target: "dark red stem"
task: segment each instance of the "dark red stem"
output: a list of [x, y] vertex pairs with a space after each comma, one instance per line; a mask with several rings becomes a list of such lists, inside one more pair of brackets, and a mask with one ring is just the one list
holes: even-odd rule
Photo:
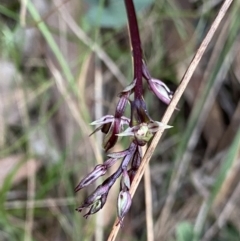
[[136, 79], [135, 94], [135, 98], [137, 99], [141, 99], [143, 94], [142, 77], [142, 54], [141, 43], [138, 26], [135, 9], [134, 5], [132, 0], [125, 0], [125, 4], [127, 13], [129, 29], [131, 45], [132, 45], [133, 62], [134, 68], [134, 79]]

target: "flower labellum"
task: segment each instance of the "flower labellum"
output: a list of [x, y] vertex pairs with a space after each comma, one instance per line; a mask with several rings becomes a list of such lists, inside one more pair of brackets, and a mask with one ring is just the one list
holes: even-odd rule
[[103, 195], [102, 195], [100, 199], [99, 198], [96, 202], [95, 201], [92, 205], [90, 209], [90, 210], [83, 216], [87, 219], [89, 215], [91, 215], [97, 212], [101, 209], [102, 209], [107, 199], [107, 193]]
[[124, 132], [118, 134], [118, 136], [134, 136], [134, 139], [137, 145], [143, 146], [144, 145], [150, 140], [155, 132], [162, 128], [163, 129], [171, 128], [173, 126], [166, 125], [160, 122], [154, 121], [152, 121], [148, 123], [142, 123], [139, 125], [127, 128]]
[[85, 208], [89, 207], [89, 206], [93, 205], [97, 206], [93, 209], [95, 210], [99, 205], [96, 202], [100, 200], [102, 202], [101, 200], [105, 201], [104, 200], [106, 199], [105, 195], [109, 195], [108, 194], [110, 187], [107, 185], [99, 185], [95, 190], [90, 196], [88, 196], [82, 205], [76, 209], [76, 210], [80, 212]]

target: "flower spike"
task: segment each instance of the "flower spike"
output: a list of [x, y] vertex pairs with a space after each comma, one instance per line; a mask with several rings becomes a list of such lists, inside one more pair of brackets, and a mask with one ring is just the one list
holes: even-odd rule
[[[152, 119], [148, 113], [147, 105], [144, 99], [143, 82], [143, 78], [147, 80], [149, 89], [161, 100], [168, 105], [173, 97], [173, 92], [160, 80], [152, 78], [142, 57], [142, 53], [140, 37], [133, 0], [124, 0], [128, 19], [129, 26], [130, 42], [132, 47], [133, 67], [133, 79], [131, 83], [120, 92], [118, 102], [116, 106], [114, 115], [106, 115], [99, 119], [92, 122], [91, 125], [98, 125], [91, 135], [97, 131], [101, 130], [105, 134], [102, 145], [106, 153], [117, 143], [119, 136], [129, 137], [131, 143], [127, 149], [120, 151], [107, 154], [107, 160], [103, 163], [97, 166], [87, 175], [79, 183], [75, 189], [76, 192], [91, 184], [100, 177], [106, 174], [107, 170], [119, 160], [120, 164], [116, 172], [107, 178], [102, 184], [98, 186], [92, 194], [87, 197], [81, 206], [75, 209], [80, 212], [87, 207], [89, 209], [84, 216], [86, 218], [102, 209], [106, 202], [109, 191], [118, 178], [121, 176], [120, 189], [117, 205], [119, 224], [122, 226], [124, 218], [131, 206], [132, 200], [130, 193], [130, 189], [132, 181], [140, 166], [142, 159], [142, 146], [149, 142], [155, 133], [160, 130], [171, 128], [170, 126]], [[130, 119], [124, 116], [126, 108], [130, 102]]]

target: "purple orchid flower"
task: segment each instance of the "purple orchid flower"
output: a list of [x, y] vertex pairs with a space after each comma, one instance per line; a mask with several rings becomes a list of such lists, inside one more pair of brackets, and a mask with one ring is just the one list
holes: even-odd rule
[[172, 99], [173, 95], [173, 93], [167, 86], [167, 85], [160, 80], [151, 77], [151, 76], [144, 61], [143, 60], [142, 67], [142, 72], [145, 79], [146, 79], [151, 90], [161, 101], [168, 105]]
[[129, 125], [130, 121], [130, 119], [126, 117], [122, 116], [119, 118], [117, 118], [111, 115], [107, 115], [91, 123], [91, 125], [100, 125], [99, 127], [95, 129], [93, 133], [91, 133], [91, 135], [97, 131], [100, 130], [104, 133], [106, 134], [103, 141], [103, 144], [102, 144], [105, 151], [107, 151], [113, 147], [116, 143], [118, 139], [117, 133], [118, 135], [122, 129], [123, 125]]
[[97, 179], [102, 176], [106, 174], [107, 170], [113, 165], [114, 165], [117, 160], [117, 158], [110, 158], [107, 160], [102, 164], [96, 165], [92, 172], [89, 173], [86, 177], [82, 179], [75, 189], [75, 192], [77, 192], [83, 188], [91, 184]]
[[163, 102], [168, 105], [171, 101], [173, 96], [173, 92], [168, 88], [166, 84], [165, 84], [160, 80], [152, 78], [147, 80], [150, 87], [150, 88], [157, 97]]
[[87, 197], [83, 204], [79, 207], [76, 210], [80, 212], [85, 208], [89, 207], [90, 205], [90, 211], [83, 216], [87, 218], [90, 215], [95, 213], [99, 211], [104, 205], [107, 199], [107, 198], [109, 191], [115, 182], [117, 178], [121, 175], [122, 171], [122, 170], [121, 166], [116, 172], [109, 177], [100, 185], [99, 185], [91, 195]]

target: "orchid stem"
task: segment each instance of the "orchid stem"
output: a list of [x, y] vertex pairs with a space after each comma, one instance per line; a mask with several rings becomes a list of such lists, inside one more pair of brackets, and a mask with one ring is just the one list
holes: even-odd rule
[[138, 26], [135, 9], [134, 5], [132, 0], [125, 0], [125, 4], [127, 13], [129, 30], [130, 40], [132, 48], [133, 59], [134, 71], [134, 79], [136, 79], [135, 92], [135, 99], [141, 99], [143, 94], [142, 75], [142, 53], [140, 36]]

